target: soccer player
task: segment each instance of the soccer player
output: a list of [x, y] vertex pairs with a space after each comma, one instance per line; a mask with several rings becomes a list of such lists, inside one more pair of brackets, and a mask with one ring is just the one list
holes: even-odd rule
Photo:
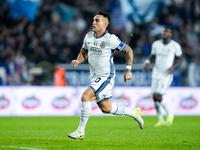
[[90, 76], [91, 84], [83, 93], [81, 99], [82, 103], [81, 104], [80, 123], [77, 130], [72, 133], [68, 134], [68, 137], [75, 139], [84, 139], [85, 127], [90, 115], [91, 111], [91, 103], [94, 99], [103, 113], [107, 113], [115, 115], [124, 115], [129, 116], [136, 120], [140, 128], [143, 129], [144, 125], [144, 121], [141, 117], [141, 107], [136, 107], [132, 109], [125, 107], [118, 103], [112, 103], [111, 98], [112, 98], [111, 91], [114, 85], [115, 74], [115, 70], [113, 60], [113, 54], [115, 50], [119, 51], [125, 54], [127, 63], [126, 70], [124, 76], [124, 82], [126, 82], [132, 78], [131, 67], [132, 69], [133, 56], [133, 52], [131, 48], [126, 44], [119, 40], [119, 38], [113, 34], [108, 33], [106, 29], [110, 21], [110, 17], [107, 13], [99, 11], [95, 16], [93, 20], [92, 27], [92, 31], [88, 32], [85, 37], [83, 43], [81, 50], [77, 58], [71, 62], [72, 67], [76, 67], [79, 64], [83, 63], [87, 58], [90, 68]]
[[[152, 62], [155, 58], [155, 63], [153, 68], [152, 77], [151, 87], [156, 110], [157, 112], [158, 120], [159, 120], [155, 127], [166, 126], [170, 126], [173, 122], [174, 116], [167, 105], [166, 101], [164, 99], [163, 101], [163, 96], [170, 85], [173, 79], [173, 72], [176, 67], [180, 65], [183, 59], [181, 48], [179, 44], [173, 40], [171, 39], [172, 35], [172, 31], [170, 28], [166, 27], [165, 28], [163, 32], [162, 39], [156, 41], [152, 44], [152, 48], [151, 53], [147, 60], [145, 62], [144, 70], [149, 70], [150, 68], [150, 62]], [[166, 121], [165, 120], [162, 114], [160, 108], [163, 107], [167, 114]]]

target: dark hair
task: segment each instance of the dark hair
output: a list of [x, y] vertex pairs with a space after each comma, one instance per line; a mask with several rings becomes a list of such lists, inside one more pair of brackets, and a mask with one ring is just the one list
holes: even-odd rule
[[99, 11], [98, 10], [97, 15], [102, 15], [107, 18], [110, 23], [110, 17], [108, 13]]
[[172, 34], [172, 28], [169, 26], [165, 26], [165, 28], [169, 29], [171, 32]]

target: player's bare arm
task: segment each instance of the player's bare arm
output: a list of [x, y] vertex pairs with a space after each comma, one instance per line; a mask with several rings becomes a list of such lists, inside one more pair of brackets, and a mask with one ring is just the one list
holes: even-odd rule
[[167, 70], [168, 74], [173, 74], [174, 69], [179, 66], [182, 62], [183, 60], [183, 56], [179, 56], [181, 57], [175, 57], [175, 60], [173, 66], [171, 67]]
[[152, 54], [151, 53], [145, 62], [145, 65], [143, 69], [144, 70], [146, 71], [150, 69], [150, 63], [154, 61], [155, 59], [155, 55]]
[[[133, 50], [129, 47], [131, 46], [126, 45], [125, 48], [120, 52], [124, 52], [122, 53], [126, 54], [126, 61], [127, 65], [126, 70], [124, 76], [124, 82], [127, 82], [128, 79], [129, 81], [132, 77], [131, 69], [133, 61]], [[130, 65], [130, 69], [129, 67]]]
[[[133, 50], [129, 47], [131, 46], [126, 45], [124, 49], [120, 51], [123, 52], [125, 55], [126, 53], [126, 61], [128, 66], [132, 66], [133, 60]], [[129, 69], [125, 70], [128, 72], [131, 72], [131, 70]]]
[[73, 68], [77, 66], [77, 65], [82, 63], [86, 60], [88, 56], [88, 52], [84, 50], [81, 50], [77, 58], [78, 59], [72, 60], [71, 65]]

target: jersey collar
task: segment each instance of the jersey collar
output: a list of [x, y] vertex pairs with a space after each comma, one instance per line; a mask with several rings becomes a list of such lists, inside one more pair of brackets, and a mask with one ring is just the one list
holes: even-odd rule
[[101, 36], [97, 37], [96, 38], [95, 33], [93, 34], [96, 39], [103, 37], [107, 32], [108, 34], [108, 30], [106, 30]]
[[166, 44], [164, 44], [163, 38], [162, 40], [162, 44], [165, 45], [169, 45], [167, 44], [171, 43], [172, 39], [170, 39], [170, 41]]

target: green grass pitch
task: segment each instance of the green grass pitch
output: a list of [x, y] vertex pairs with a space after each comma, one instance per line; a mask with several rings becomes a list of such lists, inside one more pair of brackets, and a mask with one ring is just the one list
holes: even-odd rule
[[157, 116], [144, 116], [145, 126], [143, 130], [140, 129], [136, 121], [129, 117], [109, 116], [91, 116], [88, 121], [84, 140], [74, 140], [67, 137], [67, 134], [73, 132], [78, 127], [79, 121], [79, 115], [74, 117], [0, 117], [0, 150], [16, 150], [20, 149], [39, 150], [37, 149], [44, 150], [50, 149], [59, 150], [107, 150], [158, 150], [162, 149], [175, 150], [182, 150], [189, 149], [200, 150], [200, 116], [175, 116], [174, 122], [171, 126], [167, 127], [154, 128], [153, 126], [157, 121]]

